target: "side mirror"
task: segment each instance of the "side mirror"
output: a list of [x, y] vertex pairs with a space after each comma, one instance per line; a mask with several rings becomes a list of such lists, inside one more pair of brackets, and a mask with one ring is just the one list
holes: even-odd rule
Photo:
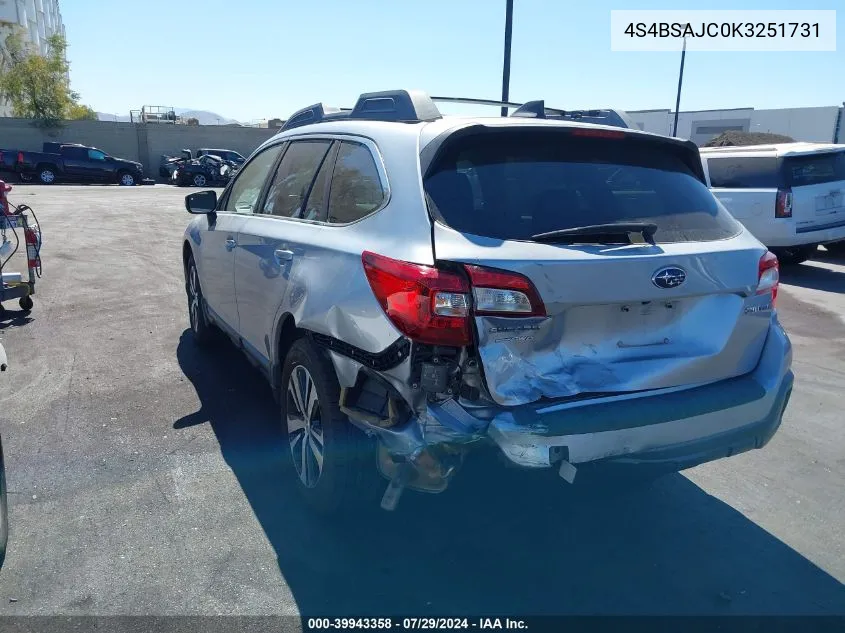
[[211, 190], [194, 193], [186, 196], [185, 201], [185, 206], [189, 213], [196, 214], [214, 214], [217, 204], [217, 193]]

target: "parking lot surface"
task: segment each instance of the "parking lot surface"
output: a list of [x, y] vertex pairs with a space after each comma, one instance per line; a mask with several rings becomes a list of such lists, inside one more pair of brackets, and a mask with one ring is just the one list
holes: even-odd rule
[[396, 514], [379, 513], [353, 524], [317, 521], [299, 502], [280, 453], [282, 439], [270, 390], [258, 372], [227, 342], [208, 353], [194, 347], [188, 327], [180, 253], [182, 232], [189, 219], [182, 200], [188, 190], [170, 187], [16, 186], [9, 199], [35, 208], [44, 231], [43, 272], [31, 314], [19, 313], [14, 301], [0, 320], [0, 338], [8, 353], [11, 368], [0, 380], [0, 417], [10, 496], [10, 542], [5, 566], [0, 573], [0, 614], [242, 614], [405, 615], [598, 613], [681, 614], [845, 614], [845, 261], [825, 256], [782, 273], [780, 316], [794, 343], [796, 387], [782, 428], [766, 448], [665, 478], [649, 490], [620, 498], [594, 498], [570, 488], [551, 472], [536, 473], [503, 468], [483, 458], [470, 460], [445, 495], [406, 494]]

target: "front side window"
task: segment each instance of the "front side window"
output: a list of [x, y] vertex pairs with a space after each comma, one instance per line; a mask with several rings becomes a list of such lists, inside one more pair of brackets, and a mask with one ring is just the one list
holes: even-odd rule
[[357, 142], [343, 141], [338, 152], [329, 195], [328, 222], [341, 224], [352, 222], [361, 219], [381, 207], [385, 198], [385, 193], [373, 155], [367, 146]]
[[88, 157], [90, 160], [101, 161], [105, 161], [106, 157], [105, 153], [99, 150], [88, 150]]
[[276, 216], [310, 220], [318, 220], [318, 210], [306, 207], [305, 203], [311, 190], [315, 175], [320, 168], [332, 142], [328, 140], [304, 140], [291, 143], [280, 163], [268, 192], [263, 209], [263, 213]]
[[223, 211], [235, 213], [253, 213], [265, 182], [272, 167], [275, 163], [284, 144], [277, 144], [266, 149], [254, 157], [252, 161], [241, 170], [233, 184], [225, 204]]

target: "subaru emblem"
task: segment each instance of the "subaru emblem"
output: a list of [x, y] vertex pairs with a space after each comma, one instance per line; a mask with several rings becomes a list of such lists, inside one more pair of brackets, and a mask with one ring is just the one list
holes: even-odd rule
[[657, 288], [665, 289], [669, 289], [677, 287], [684, 283], [686, 279], [686, 272], [682, 269], [678, 267], [666, 267], [658, 270], [652, 277], [652, 281]]

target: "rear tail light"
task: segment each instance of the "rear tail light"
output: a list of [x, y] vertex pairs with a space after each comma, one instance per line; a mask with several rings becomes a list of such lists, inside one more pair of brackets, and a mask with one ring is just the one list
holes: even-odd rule
[[787, 190], [782, 189], [777, 192], [775, 215], [776, 218], [788, 218], [792, 217], [792, 210], [793, 196], [791, 190], [785, 189]]
[[573, 128], [571, 132], [572, 136], [604, 138], [622, 139], [626, 137], [626, 133], [621, 131], [613, 130], [608, 130], [588, 128]]
[[399, 261], [369, 252], [364, 252], [361, 259], [371, 287], [382, 308], [396, 327], [411, 339], [424, 343], [460, 347], [470, 344], [472, 340], [469, 318], [469, 284], [461, 275], [426, 266]]
[[362, 262], [370, 285], [383, 310], [398, 329], [412, 340], [429, 344], [462, 347], [472, 343], [472, 314], [521, 317], [545, 316], [545, 308], [531, 281], [522, 275], [475, 266], [465, 266], [469, 281], [462, 274], [396, 260], [369, 252], [363, 252]]
[[779, 265], [777, 257], [771, 252], [767, 251], [759, 261], [759, 266], [757, 295], [771, 293], [772, 301], [772, 306], [774, 306], [777, 298], [779, 282]]
[[470, 277], [475, 302], [473, 311], [477, 315], [483, 315], [506, 316], [511, 315], [524, 317], [533, 316], [545, 316], [545, 307], [531, 281], [527, 278], [519, 274], [491, 269], [478, 266], [468, 265], [465, 267]]

